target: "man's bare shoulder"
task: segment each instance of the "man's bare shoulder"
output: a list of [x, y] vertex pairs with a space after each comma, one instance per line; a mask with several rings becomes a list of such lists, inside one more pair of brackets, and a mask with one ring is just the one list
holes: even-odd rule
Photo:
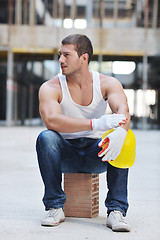
[[45, 89], [52, 90], [58, 88], [60, 88], [60, 84], [58, 76], [57, 75], [55, 76], [51, 79], [45, 82], [41, 85], [40, 89]]
[[51, 79], [43, 83], [40, 88], [39, 93], [40, 96], [51, 97], [52, 97], [52, 96], [57, 98], [57, 96], [60, 101], [61, 95], [61, 88], [58, 76], [57, 75], [55, 76]]
[[100, 72], [100, 78], [101, 84], [103, 84], [107, 85], [105, 84], [110, 85], [117, 85], [118, 84], [119, 86], [120, 83], [116, 78], [102, 74]]
[[100, 74], [100, 82], [102, 95], [105, 100], [107, 100], [110, 94], [114, 92], [121, 92], [122, 90], [122, 86], [121, 84], [116, 78], [102, 74]]

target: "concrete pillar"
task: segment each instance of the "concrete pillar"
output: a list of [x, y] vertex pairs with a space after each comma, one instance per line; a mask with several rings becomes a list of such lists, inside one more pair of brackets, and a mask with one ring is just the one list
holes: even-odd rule
[[14, 108], [14, 82], [13, 63], [13, 54], [11, 50], [8, 51], [7, 68], [7, 76], [6, 93], [6, 125], [8, 126], [12, 126], [13, 124], [14, 115], [14, 111], [13, 106]]
[[148, 28], [149, 18], [149, 0], [145, 0], [145, 5], [144, 18], [144, 27], [147, 28]]
[[93, 1], [87, 1], [86, 12], [87, 26], [90, 27], [92, 26], [92, 22], [93, 12]]
[[158, 18], [158, 0], [154, 0], [153, 11], [153, 21], [152, 26], [153, 28], [157, 28]]
[[18, 66], [18, 63], [13, 60], [13, 62], [16, 66], [16, 68], [14, 70], [14, 92], [13, 96], [14, 100], [13, 106], [14, 114], [13, 112], [14, 121], [14, 125], [16, 126], [18, 122], [18, 80], [17, 82], [18, 78], [17, 79], [18, 75], [18, 70], [17, 72], [18, 68], [17, 70]]
[[147, 117], [146, 115], [147, 111], [146, 96], [146, 92], [148, 84], [148, 57], [149, 56], [145, 55], [143, 57], [143, 78], [142, 78], [143, 80], [142, 85], [143, 95], [144, 111], [144, 117], [142, 119], [142, 128], [145, 129], [147, 128]]
[[15, 19], [15, 23], [19, 25], [22, 24], [22, 0], [16, 0], [16, 6]]
[[77, 10], [76, 7], [76, 0], [72, 0], [72, 4], [70, 10], [70, 18], [73, 20], [77, 19], [76, 18], [77, 11], [75, 10]]
[[33, 96], [34, 88], [32, 83], [30, 83], [29, 86], [29, 125], [31, 126], [32, 125], [33, 113]]
[[31, 61], [32, 66], [31, 64], [31, 73], [29, 85], [29, 107], [28, 105], [29, 109], [28, 107], [29, 117], [29, 123], [30, 127], [32, 125], [33, 113], [33, 103], [34, 105], [33, 100], [33, 96], [34, 88], [33, 84], [34, 78], [33, 80], [34, 76], [33, 67], [34, 63], [32, 62]]
[[28, 0], [24, 0], [24, 6], [23, 11], [24, 9], [23, 13], [24, 11], [24, 24], [28, 24]]
[[64, 0], [60, 0], [59, 7], [59, 17], [61, 20], [61, 26], [63, 26], [64, 14]]
[[29, 11], [29, 25], [35, 25], [35, 0], [30, 0]]
[[102, 67], [103, 55], [100, 53], [98, 56], [98, 61], [99, 67], [99, 71], [101, 74]]
[[27, 110], [27, 87], [24, 85], [22, 85], [21, 88], [21, 94], [22, 92], [21, 97], [21, 125], [24, 125], [25, 123], [26, 116]]
[[148, 57], [149, 56], [145, 55], [143, 57], [143, 78], [142, 89], [147, 90], [148, 75], [148, 70], [147, 72], [148, 68]]
[[9, 0], [8, 3], [8, 8], [9, 12], [7, 13], [9, 13], [8, 20], [9, 25], [12, 24], [13, 24], [13, 0]]
[[137, 128], [137, 91], [135, 88], [134, 93], [134, 104], [133, 117], [134, 115], [133, 120], [133, 128]]
[[[94, 7], [95, 11], [94, 18], [97, 20], [99, 17], [99, 7], [100, 9], [99, 2], [97, 1], [95, 2], [94, 3]], [[89, 0], [88, 2], [90, 2]]]
[[103, 28], [103, 24], [105, 12], [104, 1], [105, 0], [100, 0], [100, 28]]
[[54, 52], [53, 60], [56, 62], [55, 66], [56, 64], [55, 68], [56, 70], [55, 69], [55, 74], [58, 74], [60, 70], [60, 64], [59, 66], [58, 56], [57, 52]]
[[157, 122], [160, 126], [160, 87], [157, 91]]
[[52, 7], [53, 5], [52, 14], [52, 15], [55, 20], [58, 16], [57, 15], [57, 8], [58, 4], [57, 0], [53, 0], [53, 2]]
[[138, 24], [138, 22], [141, 16], [141, 1], [136, 1], [136, 27]]
[[113, 15], [114, 26], [117, 27], [118, 15], [118, 0], [114, 0], [114, 4]]

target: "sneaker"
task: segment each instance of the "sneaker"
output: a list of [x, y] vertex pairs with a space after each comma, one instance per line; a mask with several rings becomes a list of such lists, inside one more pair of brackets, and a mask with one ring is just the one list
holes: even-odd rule
[[130, 232], [131, 230], [130, 226], [127, 223], [124, 219], [124, 218], [121, 212], [116, 210], [113, 211], [112, 210], [107, 218], [107, 227], [111, 228], [113, 231], [120, 232]]
[[41, 223], [42, 226], [56, 226], [60, 224], [60, 223], [64, 221], [65, 217], [64, 213], [62, 208], [58, 208], [58, 209], [53, 208], [49, 210], [47, 215], [46, 217]]

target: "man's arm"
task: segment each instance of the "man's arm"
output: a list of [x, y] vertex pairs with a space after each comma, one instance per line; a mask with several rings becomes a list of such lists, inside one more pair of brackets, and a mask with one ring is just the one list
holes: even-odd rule
[[124, 92], [123, 88], [121, 84], [117, 79], [113, 78], [109, 78], [109, 79], [106, 84], [106, 97], [107, 95], [109, 105], [113, 113], [123, 114], [127, 117], [128, 121], [124, 124], [120, 126], [126, 130], [128, 130], [130, 126], [130, 118], [129, 109], [126, 96]]
[[46, 126], [49, 130], [53, 130], [59, 132], [63, 132], [67, 133], [72, 132], [76, 132], [90, 130], [91, 128], [89, 119], [82, 119], [74, 118], [67, 116], [63, 115], [62, 112], [60, 104], [61, 99], [61, 90], [58, 79], [55, 76], [55, 78], [49, 81], [44, 83], [41, 87], [39, 91], [39, 103], [40, 101], [39, 108], [40, 114], [43, 121]]
[[99, 147], [105, 146], [104, 147], [99, 153], [98, 156], [100, 157], [104, 156], [101, 161], [105, 161], [109, 162], [110, 160], [114, 160], [120, 154], [125, 138], [127, 135], [127, 130], [129, 129], [130, 125], [130, 119], [129, 110], [127, 102], [127, 99], [123, 90], [122, 86], [119, 81], [118, 81], [114, 78], [113, 78], [102, 79], [107, 81], [101, 81], [103, 82], [103, 86], [102, 90], [104, 90], [103, 92], [108, 99], [109, 104], [111, 109], [114, 113], [118, 113], [123, 114], [128, 118], [128, 121], [120, 127], [116, 128], [115, 131], [114, 131], [109, 134], [104, 138], [103, 138], [99, 144]]

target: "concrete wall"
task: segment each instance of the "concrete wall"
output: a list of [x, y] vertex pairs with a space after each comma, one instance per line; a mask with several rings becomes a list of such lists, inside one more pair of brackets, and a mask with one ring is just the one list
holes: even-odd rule
[[9, 45], [11, 48], [15, 48], [15, 51], [33, 51], [50, 50], [54, 49], [59, 48], [60, 42], [66, 35], [76, 33], [86, 34], [90, 38], [92, 42], [94, 47], [95, 53], [100, 53], [114, 55], [131, 55], [140, 56], [144, 55], [146, 49], [148, 55], [152, 56], [160, 54], [160, 29], [148, 29], [146, 33], [144, 28], [115, 28], [109, 29], [91, 28], [87, 28], [82, 30], [72, 29], [56, 28], [56, 27], [19, 25], [5, 25], [0, 24], [0, 49]]

